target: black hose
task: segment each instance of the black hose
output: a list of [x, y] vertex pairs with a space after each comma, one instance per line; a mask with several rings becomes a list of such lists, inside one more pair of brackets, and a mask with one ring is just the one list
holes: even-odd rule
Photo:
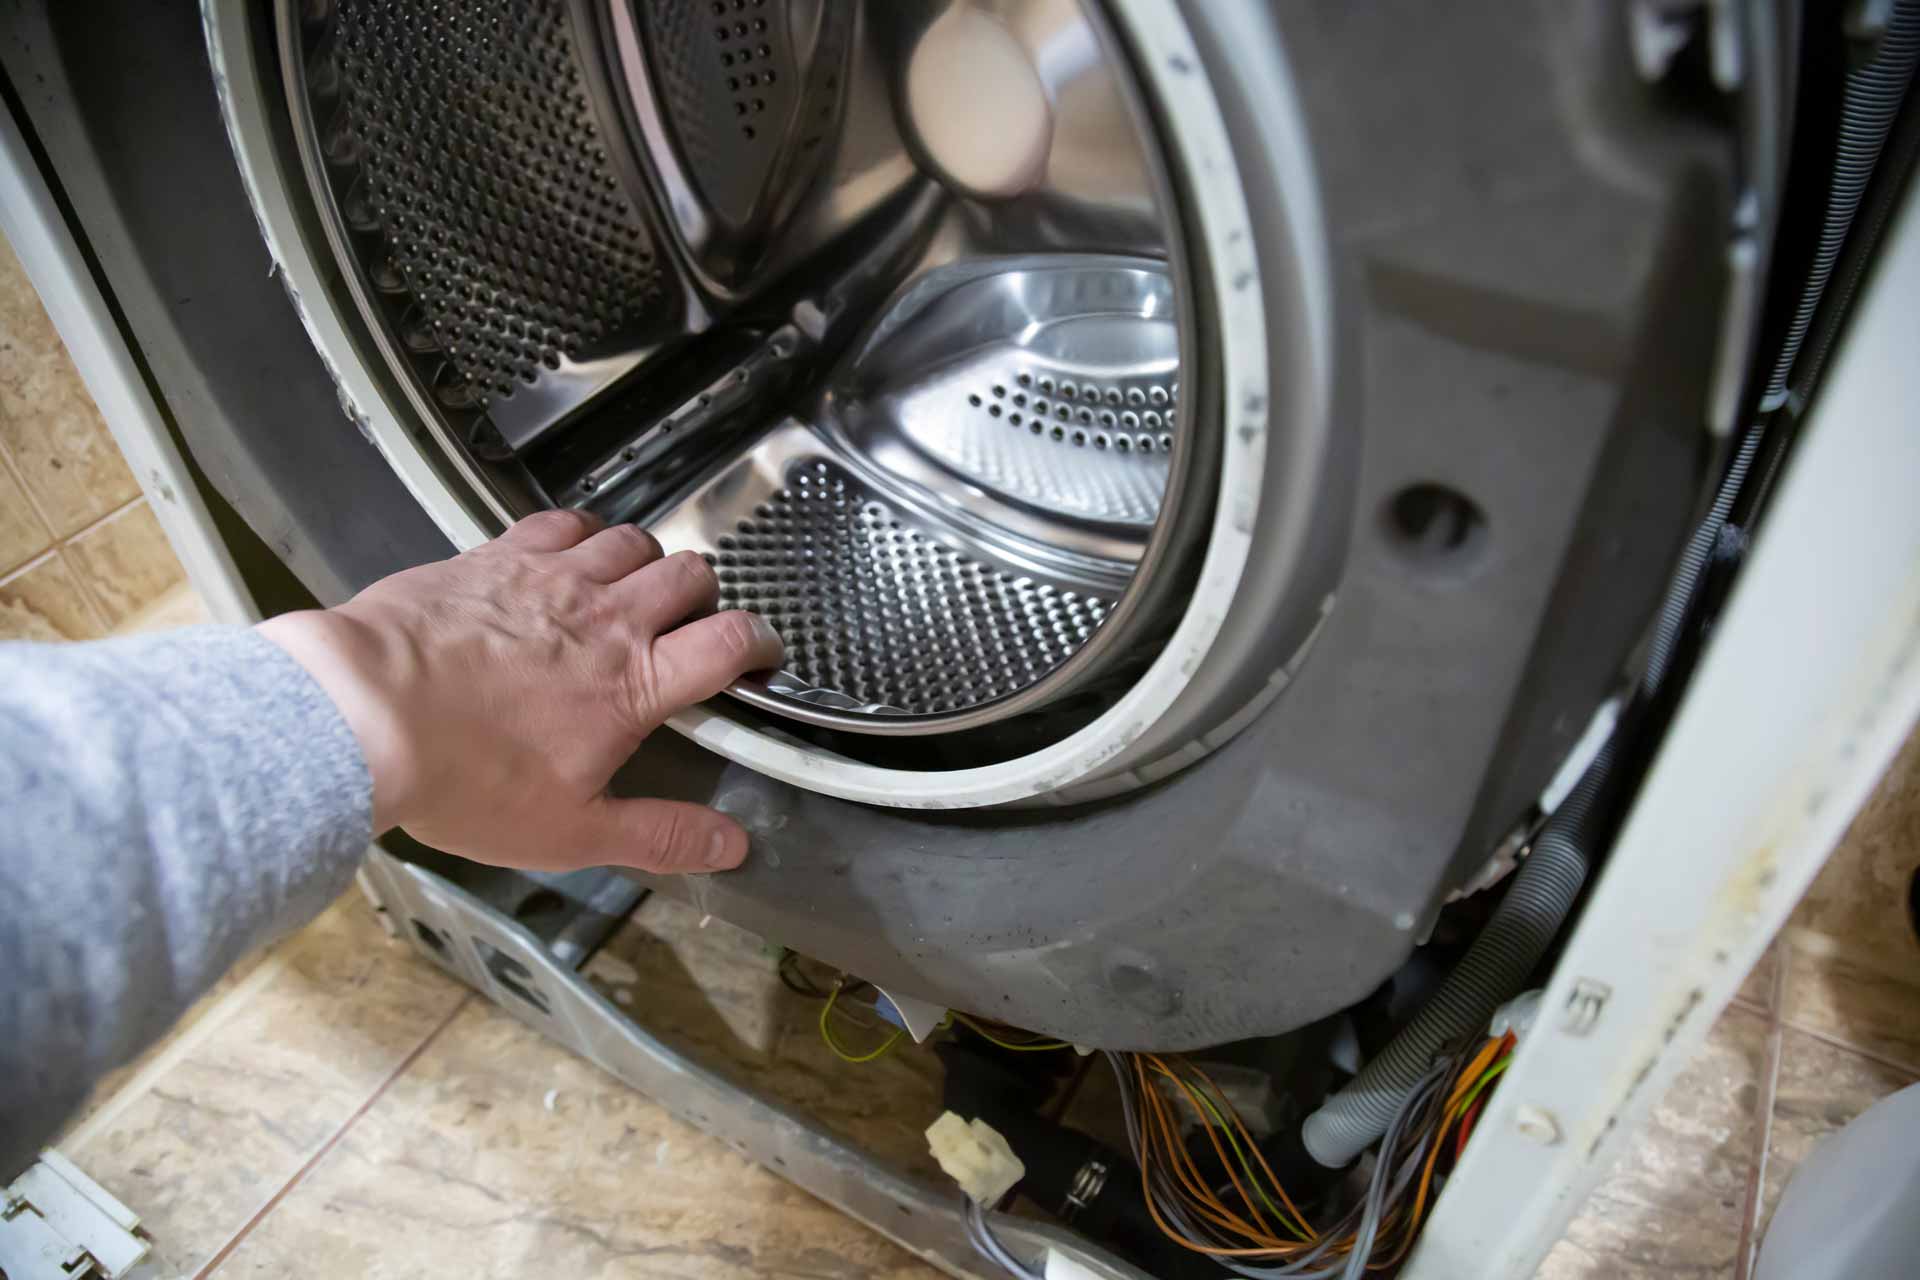
[[1920, 56], [1920, 0], [1897, 0], [1871, 57], [1845, 74], [1834, 166], [1815, 256], [1781, 350], [1770, 375], [1761, 407], [1766, 412], [1786, 402], [1792, 372], [1878, 163], [1890, 130], [1907, 94]]

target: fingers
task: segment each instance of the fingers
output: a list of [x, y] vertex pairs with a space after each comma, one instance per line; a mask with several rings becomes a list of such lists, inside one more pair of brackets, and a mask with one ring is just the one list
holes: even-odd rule
[[635, 619], [645, 630], [657, 635], [693, 616], [711, 611], [718, 601], [719, 585], [715, 571], [698, 552], [682, 551], [658, 560], [621, 582], [619, 588], [626, 606], [635, 611]]
[[495, 540], [495, 544], [530, 552], [558, 552], [574, 547], [605, 528], [605, 522], [591, 513], [569, 509], [553, 509], [535, 513], [516, 522]]
[[729, 611], [687, 624], [659, 637], [652, 646], [652, 697], [656, 708], [664, 714], [713, 696], [746, 673], [777, 667], [785, 656], [782, 641], [772, 626], [758, 615], [742, 611]]
[[631, 524], [621, 524], [598, 531], [566, 552], [566, 557], [593, 581], [608, 584], [616, 582], [660, 559], [663, 553], [660, 544], [651, 534]]
[[573, 852], [584, 865], [619, 865], [657, 873], [687, 873], [721, 871], [737, 867], [746, 857], [749, 842], [746, 831], [734, 821], [704, 806], [683, 802], [603, 796], [590, 804], [573, 835]]

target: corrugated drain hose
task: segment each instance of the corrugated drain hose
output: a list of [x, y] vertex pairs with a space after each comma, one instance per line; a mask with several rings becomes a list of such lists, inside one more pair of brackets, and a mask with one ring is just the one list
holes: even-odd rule
[[[1495, 1009], [1520, 990], [1559, 931], [1579, 895], [1588, 872], [1596, 801], [1612, 770], [1617, 748], [1611, 739], [1596, 754], [1579, 781], [1543, 827], [1504, 898], [1467, 953], [1422, 1011], [1346, 1086], [1307, 1118], [1301, 1138], [1312, 1158], [1330, 1168], [1343, 1167], [1384, 1133], [1408, 1094], [1428, 1072], [1439, 1049], [1453, 1038], [1486, 1026]], [[1640, 693], [1651, 694], [1666, 678], [1686, 622], [1690, 604], [1756, 452], [1761, 432], [1748, 431], [1710, 508], [1685, 547], [1658, 614], [1648, 646]]]

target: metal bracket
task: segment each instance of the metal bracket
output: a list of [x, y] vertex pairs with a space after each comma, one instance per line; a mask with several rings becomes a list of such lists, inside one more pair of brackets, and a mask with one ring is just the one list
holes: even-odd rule
[[49, 1149], [6, 1190], [0, 1204], [0, 1275], [10, 1280], [81, 1280], [87, 1276], [116, 1280], [129, 1276], [150, 1250], [151, 1242], [139, 1229], [139, 1218], [59, 1153]]
[[[952, 1190], [924, 1185], [823, 1129], [816, 1122], [733, 1082], [653, 1036], [576, 972], [578, 959], [562, 959], [531, 930], [453, 882], [375, 848], [364, 865], [365, 881], [404, 937], [423, 955], [543, 1034], [658, 1102], [669, 1111], [953, 1276], [996, 1277], [973, 1251]], [[993, 1227], [1011, 1251], [1027, 1259], [1063, 1258], [1099, 1280], [1149, 1280], [1143, 1272], [1060, 1227], [994, 1214]]]

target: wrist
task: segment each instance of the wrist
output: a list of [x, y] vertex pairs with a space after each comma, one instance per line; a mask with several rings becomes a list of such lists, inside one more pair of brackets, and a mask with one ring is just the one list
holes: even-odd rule
[[344, 719], [360, 747], [372, 781], [372, 828], [376, 835], [404, 822], [419, 787], [397, 698], [397, 663], [376, 632], [340, 610], [310, 610], [279, 615], [257, 625], [256, 630], [292, 657], [314, 679]]

